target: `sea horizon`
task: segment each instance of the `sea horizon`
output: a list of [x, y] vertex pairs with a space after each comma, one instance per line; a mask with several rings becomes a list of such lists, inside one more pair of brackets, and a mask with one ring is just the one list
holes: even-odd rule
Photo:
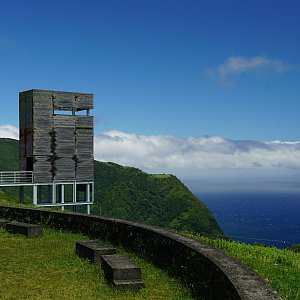
[[233, 240], [248, 244], [259, 243], [280, 248], [286, 248], [296, 244], [300, 243], [300, 220], [299, 216], [300, 208], [300, 186], [297, 181], [287, 182], [263, 182], [241, 185], [216, 183], [212, 184], [201, 181], [196, 186], [195, 182], [186, 183], [193, 193], [206, 205], [217, 221], [224, 233]]

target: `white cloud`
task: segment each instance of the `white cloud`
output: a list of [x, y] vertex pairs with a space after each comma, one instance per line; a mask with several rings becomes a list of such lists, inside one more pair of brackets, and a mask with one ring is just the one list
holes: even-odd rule
[[265, 71], [279, 74], [287, 72], [292, 69], [291, 65], [285, 63], [279, 60], [271, 59], [261, 56], [257, 56], [249, 58], [238, 56], [233, 56], [226, 59], [223, 64], [219, 65], [218, 67], [209, 69], [208, 74], [219, 79], [220, 83], [226, 86], [233, 86], [234, 84], [233, 78], [242, 74], [256, 72], [260, 72]]
[[19, 131], [17, 127], [11, 125], [5, 124], [4, 125], [0, 125], [0, 138], [4, 138], [19, 139]]
[[[300, 141], [269, 141], [265, 142], [232, 140], [217, 136], [206, 136], [181, 138], [173, 136], [149, 135], [140, 135], [118, 131], [110, 131], [95, 136], [95, 159], [102, 161], [110, 161], [124, 165], [136, 167], [151, 173], [171, 173], [183, 178], [196, 178], [200, 176], [206, 178], [213, 174], [225, 174], [223, 177], [237, 170], [255, 177], [264, 174], [264, 176], [285, 174], [288, 171], [290, 175], [292, 171], [300, 172]], [[11, 125], [0, 125], [0, 137], [18, 139], [19, 129]]]
[[179, 138], [172, 136], [150, 136], [131, 134], [118, 131], [110, 131], [99, 135], [95, 137], [95, 159], [103, 161], [112, 161], [124, 165], [134, 166], [150, 172], [156, 172], [173, 173], [183, 177], [188, 174], [195, 174], [206, 170], [237, 169], [252, 170], [265, 169], [278, 171], [278, 169], [300, 169], [300, 142], [279, 142], [235, 141], [219, 137], [199, 137]]

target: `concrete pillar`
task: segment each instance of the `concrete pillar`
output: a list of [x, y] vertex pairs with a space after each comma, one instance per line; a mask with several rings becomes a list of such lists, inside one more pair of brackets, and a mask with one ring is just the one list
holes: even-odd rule
[[54, 182], [52, 185], [52, 202], [53, 204], [56, 203], [56, 186]]
[[73, 202], [76, 202], [77, 194], [77, 187], [76, 183], [73, 183], [73, 200], [72, 198]]
[[[64, 189], [64, 185], [60, 185], [60, 197], [61, 203], [64, 204], [64, 198], [65, 194]], [[65, 208], [64, 205], [62, 205], [62, 210], [64, 211]]]
[[86, 184], [86, 201], [89, 202], [90, 202], [91, 198], [90, 200], [90, 184]]
[[[90, 199], [91, 201], [90, 196], [90, 184], [86, 184], [86, 200], [87, 202], [91, 202]], [[87, 205], [87, 214], [90, 214], [90, 205]]]
[[[76, 203], [77, 193], [77, 185], [75, 181], [73, 184], [73, 203]], [[76, 205], [73, 205], [73, 212], [76, 212]]]
[[92, 201], [94, 204], [94, 194], [95, 196], [94, 189], [94, 181], [92, 184]]
[[38, 200], [37, 197], [37, 185], [33, 185], [33, 204], [36, 205], [37, 205]]

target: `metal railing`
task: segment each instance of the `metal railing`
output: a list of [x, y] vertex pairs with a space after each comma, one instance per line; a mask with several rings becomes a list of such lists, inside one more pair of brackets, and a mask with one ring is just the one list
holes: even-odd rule
[[33, 183], [33, 172], [31, 171], [3, 171], [5, 172], [0, 172], [0, 184], [4, 185], [5, 184], [14, 184], [29, 183]]

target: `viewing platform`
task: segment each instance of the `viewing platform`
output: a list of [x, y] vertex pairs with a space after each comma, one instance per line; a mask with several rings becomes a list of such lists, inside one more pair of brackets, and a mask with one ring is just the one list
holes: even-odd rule
[[0, 186], [17, 186], [32, 185], [33, 183], [33, 172], [31, 171], [3, 171], [5, 172], [0, 172]]
[[34, 172], [30, 171], [0, 171], [0, 187], [18, 187], [20, 190], [20, 203], [24, 203], [24, 187], [32, 187], [32, 195], [33, 205], [47, 207], [61, 207], [63, 211], [65, 206], [71, 206], [86, 205], [88, 215], [90, 212], [90, 205], [92, 205], [94, 201], [94, 181], [79, 181], [73, 180], [42, 182], [36, 182], [35, 179]]

